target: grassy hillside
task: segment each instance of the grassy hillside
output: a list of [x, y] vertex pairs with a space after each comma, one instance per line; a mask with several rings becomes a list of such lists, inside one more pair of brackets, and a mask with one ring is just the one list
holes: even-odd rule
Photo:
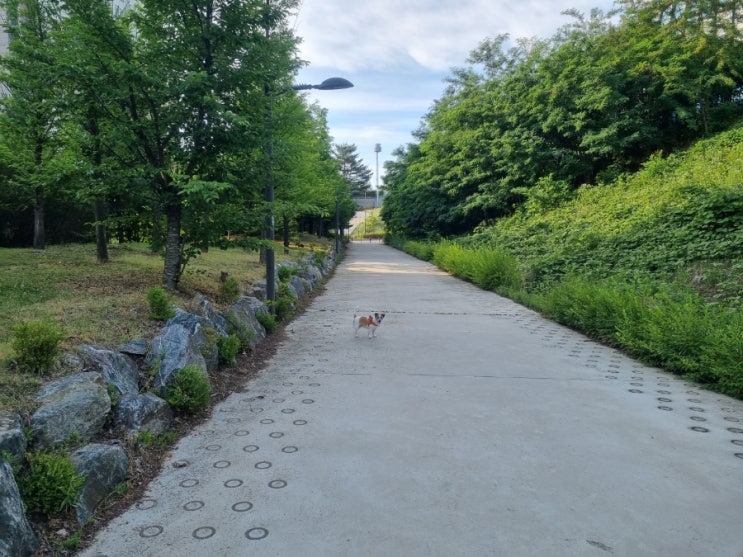
[[593, 337], [623, 349], [650, 364], [681, 375], [738, 398], [743, 398], [743, 165], [743, 130], [742, 126], [697, 144], [686, 152], [652, 158], [640, 172], [613, 183], [579, 189], [572, 198], [556, 204], [545, 181], [542, 197], [529, 200], [522, 211], [466, 238], [434, 244], [390, 240], [402, 248], [472, 282], [511, 297]]

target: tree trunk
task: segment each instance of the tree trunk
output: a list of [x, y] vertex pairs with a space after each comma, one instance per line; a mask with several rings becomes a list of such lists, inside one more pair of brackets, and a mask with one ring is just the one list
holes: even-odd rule
[[104, 223], [107, 216], [105, 198], [102, 196], [98, 196], [95, 201], [95, 205], [94, 209], [95, 215], [96, 245], [97, 259], [99, 263], [107, 263], [109, 260], [109, 256], [107, 246], [107, 229]]
[[40, 250], [45, 248], [45, 217], [44, 213], [45, 209], [44, 190], [42, 186], [38, 186], [35, 190], [34, 219], [34, 228], [33, 247]]
[[166, 234], [165, 259], [162, 284], [164, 288], [171, 291], [176, 290], [179, 282], [181, 271], [181, 218], [182, 208], [179, 200], [174, 200], [167, 203], [164, 209], [166, 220]]

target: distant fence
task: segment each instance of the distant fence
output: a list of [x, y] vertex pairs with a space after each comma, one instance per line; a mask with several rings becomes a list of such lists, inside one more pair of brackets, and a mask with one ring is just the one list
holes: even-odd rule
[[352, 197], [358, 208], [367, 209], [372, 208], [381, 207], [384, 195], [380, 194], [378, 200], [376, 196], [362, 197]]

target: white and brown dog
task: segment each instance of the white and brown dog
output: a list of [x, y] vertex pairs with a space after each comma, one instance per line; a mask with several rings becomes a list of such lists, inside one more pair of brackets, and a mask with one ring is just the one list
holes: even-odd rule
[[385, 313], [374, 313], [374, 315], [364, 315], [358, 316], [354, 314], [353, 322], [354, 332], [354, 336], [357, 336], [358, 330], [365, 327], [368, 331], [368, 337], [371, 338], [375, 337], [376, 331], [381, 324], [385, 316]]

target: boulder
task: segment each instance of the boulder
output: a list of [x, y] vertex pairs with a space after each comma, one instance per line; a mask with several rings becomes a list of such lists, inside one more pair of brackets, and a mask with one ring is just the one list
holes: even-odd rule
[[228, 336], [228, 324], [224, 316], [215, 310], [212, 303], [206, 297], [201, 294], [196, 294], [191, 304], [193, 311], [207, 320], [210, 326], [218, 331], [223, 336]]
[[101, 373], [106, 383], [112, 384], [121, 395], [139, 393], [139, 371], [134, 361], [128, 355], [102, 347], [90, 345], [81, 345], [79, 349], [87, 363], [89, 368]]
[[155, 434], [159, 434], [168, 430], [173, 420], [173, 413], [166, 401], [151, 393], [145, 393], [134, 395], [126, 395], [122, 397], [114, 411], [114, 425], [130, 432], [142, 430]]
[[76, 517], [79, 524], [84, 525], [93, 513], [96, 507], [102, 500], [113, 492], [117, 485], [126, 480], [129, 468], [129, 459], [125, 450], [121, 446], [98, 444], [90, 444], [72, 453], [70, 458], [77, 474], [83, 475], [85, 479], [78, 496], [76, 504]]
[[0, 458], [0, 556], [27, 557], [34, 555], [40, 544], [38, 539], [25, 515], [23, 505], [11, 466]]
[[312, 291], [313, 287], [310, 281], [300, 276], [293, 275], [290, 280], [290, 285], [296, 294], [298, 300], [308, 295]]
[[5, 450], [21, 461], [24, 457], [27, 444], [27, 440], [23, 430], [23, 425], [20, 414], [0, 412], [0, 456]]
[[264, 303], [255, 297], [244, 296], [227, 309], [226, 314], [230, 315], [243, 325], [254, 332], [251, 350], [258, 344], [265, 339], [267, 333], [262, 324], [258, 321], [257, 316], [260, 313], [267, 313], [268, 309]]
[[129, 342], [123, 346], [120, 350], [120, 352], [131, 356], [138, 357], [144, 357], [148, 352], [148, 343], [146, 339], [136, 339]]
[[32, 415], [30, 422], [35, 447], [43, 450], [65, 442], [70, 435], [75, 434], [86, 440], [91, 438], [102, 430], [111, 409], [111, 402], [100, 373], [86, 372], [61, 378], [46, 385], [39, 390], [36, 400], [43, 405]]
[[169, 384], [174, 373], [189, 365], [196, 365], [204, 370], [216, 370], [219, 361], [217, 339], [208, 337], [204, 329], [209, 326], [205, 318], [179, 310], [176, 316], [167, 322], [160, 335], [151, 342], [151, 349], [147, 357], [147, 362], [156, 368], [156, 372], [154, 385], [157, 390], [162, 390]]

